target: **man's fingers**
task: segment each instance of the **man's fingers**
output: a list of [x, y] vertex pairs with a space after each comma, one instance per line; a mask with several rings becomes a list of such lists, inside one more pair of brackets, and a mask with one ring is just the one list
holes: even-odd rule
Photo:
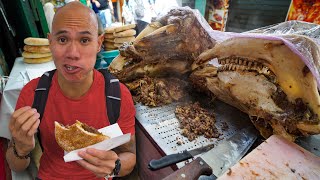
[[14, 126], [15, 123], [17, 118], [26, 111], [31, 109], [31, 108], [30, 106], [26, 106], [24, 107], [23, 107], [13, 112], [9, 126]]
[[36, 119], [36, 120], [29, 131], [28, 131], [27, 135], [29, 136], [33, 136], [37, 131], [38, 128], [40, 124], [40, 119]]
[[100, 167], [98, 166], [96, 166], [92, 164], [86, 160], [79, 160], [76, 162], [86, 169], [90, 170], [91, 171], [98, 176], [103, 177], [112, 173], [113, 169]]
[[104, 159], [108, 160], [108, 159], [112, 160], [112, 159], [116, 160], [118, 158], [117, 154], [113, 151], [109, 150], [111, 151], [100, 150], [92, 148], [87, 148], [86, 150], [86, 154], [87, 153], [92, 156], [96, 157], [100, 159]]
[[90, 164], [95, 167], [100, 167], [100, 169], [92, 169], [91, 166], [86, 167], [91, 169], [90, 170], [95, 172], [98, 173], [105, 173], [113, 170], [115, 166], [115, 162], [118, 157], [116, 153], [113, 151], [109, 151], [99, 150], [91, 148], [89, 148], [85, 151], [83, 151], [79, 152], [79, 156], [83, 158], [84, 160]]
[[99, 159], [101, 158], [92, 155], [87, 152], [80, 152], [79, 155], [89, 163], [95, 166], [102, 166], [106, 165], [104, 164], [105, 160], [103, 159]]
[[25, 132], [27, 134], [33, 125], [37, 120], [38, 118], [39, 120], [40, 114], [38, 113], [36, 113], [34, 114], [23, 123], [21, 127], [22, 132]]
[[15, 125], [16, 130], [19, 130], [24, 123], [31, 117], [36, 113], [37, 113], [36, 109], [29, 109], [27, 110], [19, 116], [16, 119], [16, 121], [14, 127]]

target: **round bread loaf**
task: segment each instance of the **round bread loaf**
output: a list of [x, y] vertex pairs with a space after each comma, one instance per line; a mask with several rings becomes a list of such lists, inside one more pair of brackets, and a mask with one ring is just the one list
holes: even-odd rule
[[116, 48], [118, 47], [114, 46], [114, 42], [106, 42], [106, 41], [103, 43], [106, 48]]
[[119, 47], [123, 45], [123, 43], [114, 43], [114, 46], [119, 48]]
[[53, 55], [49, 52], [50, 53], [35, 53], [24, 51], [22, 54], [23, 57], [26, 58], [38, 58], [47, 57]]
[[117, 27], [109, 27], [105, 29], [105, 33], [113, 33], [115, 28]]
[[49, 45], [49, 40], [46, 38], [39, 38], [29, 37], [24, 39], [24, 43], [28, 45], [38, 45], [36, 46], [45, 45]]
[[128, 30], [127, 30], [119, 32], [115, 32], [113, 33], [114, 37], [128, 37], [133, 36], [137, 33], [136, 32], [134, 29], [130, 29]]
[[118, 27], [115, 28], [114, 31], [115, 32], [125, 31], [126, 30], [135, 28], [136, 24], [130, 24], [126, 25]]
[[25, 45], [24, 47], [24, 51], [35, 53], [49, 53], [50, 51], [49, 46], [47, 45], [41, 46], [37, 46]]
[[105, 38], [104, 41], [106, 42], [110, 42], [114, 43], [114, 38], [110, 38], [109, 40], [109, 38]]
[[120, 38], [115, 38], [114, 42], [120, 44], [121, 42], [121, 44], [125, 42], [132, 42], [136, 39], [135, 38], [134, 36], [130, 37], [126, 37]]
[[105, 33], [104, 36], [105, 39], [114, 39], [114, 37], [113, 33]]
[[52, 60], [52, 56], [47, 56], [49, 57], [35, 58], [25, 58], [22, 60], [26, 63], [31, 64], [38, 64], [48, 62]]

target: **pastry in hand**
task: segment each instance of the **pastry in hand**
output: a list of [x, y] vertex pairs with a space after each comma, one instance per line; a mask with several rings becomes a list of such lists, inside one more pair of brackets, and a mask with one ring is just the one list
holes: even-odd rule
[[78, 149], [79, 149], [98, 143], [102, 141], [111, 138], [99, 132], [94, 128], [87, 125], [77, 120], [74, 124], [70, 126], [66, 126], [66, 127], [59, 123], [55, 121], [55, 138], [59, 146], [63, 149], [68, 152]]

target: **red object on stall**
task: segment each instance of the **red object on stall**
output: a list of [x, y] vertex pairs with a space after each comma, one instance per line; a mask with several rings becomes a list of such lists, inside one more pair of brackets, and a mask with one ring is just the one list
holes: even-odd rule
[[226, 23], [228, 14], [229, 4], [229, 0], [210, 0], [208, 4], [212, 4], [212, 6], [209, 6], [209, 13], [208, 20], [207, 20], [212, 29], [216, 30], [225, 31]]
[[320, 0], [311, 0], [313, 1], [307, 0], [292, 0], [288, 11], [286, 20], [288, 21], [291, 20], [297, 20], [309, 22], [317, 24], [320, 24]]

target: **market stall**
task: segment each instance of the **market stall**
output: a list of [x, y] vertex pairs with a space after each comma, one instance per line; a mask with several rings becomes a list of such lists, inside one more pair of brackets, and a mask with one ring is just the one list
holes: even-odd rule
[[[319, 32], [320, 26], [312, 24], [293, 21], [258, 29], [242, 34], [214, 31], [198, 12], [187, 8], [176, 8], [153, 22], [135, 39], [129, 43], [124, 43], [119, 46], [120, 54], [114, 59], [109, 67], [109, 71], [127, 85], [134, 97], [136, 112], [137, 168], [141, 179], [176, 179], [183, 178], [190, 179], [197, 178], [202, 174], [227, 178], [231, 175], [237, 175], [228, 169], [233, 168], [236, 173], [241, 171], [242, 163], [251, 163], [255, 156], [262, 156], [259, 148], [269, 155], [278, 151], [289, 152], [281, 154], [282, 159], [276, 165], [289, 167], [290, 177], [300, 176], [315, 179], [319, 178], [320, 162], [319, 141], [320, 126], [319, 113], [320, 101], [318, 89], [320, 82], [319, 65], [320, 67]], [[4, 90], [0, 113], [0, 127], [7, 127], [10, 116], [15, 106], [16, 100], [23, 86], [32, 79], [38, 77], [44, 72], [55, 68], [51, 60], [51, 54], [47, 54], [41, 64], [26, 64], [35, 61], [25, 61], [43, 58], [31, 53], [23, 53], [24, 58], [17, 58]], [[163, 168], [158, 168], [149, 163], [172, 154], [188, 152], [192, 155], [174, 162], [172, 155], [166, 163], [162, 164]], [[11, 138], [7, 128], [0, 131], [0, 137]], [[280, 171], [273, 178], [280, 178], [282, 170], [276, 168], [268, 172]], [[258, 168], [260, 178], [267, 177], [267, 173]], [[296, 168], [300, 160], [306, 168]], [[250, 173], [248, 178], [256, 178], [258, 173]], [[262, 161], [273, 161], [270, 155]], [[303, 152], [307, 157], [302, 157], [298, 152]], [[287, 160], [296, 156], [295, 162]], [[260, 144], [263, 139], [267, 139], [267, 143]], [[40, 46], [47, 46], [46, 42]]]

